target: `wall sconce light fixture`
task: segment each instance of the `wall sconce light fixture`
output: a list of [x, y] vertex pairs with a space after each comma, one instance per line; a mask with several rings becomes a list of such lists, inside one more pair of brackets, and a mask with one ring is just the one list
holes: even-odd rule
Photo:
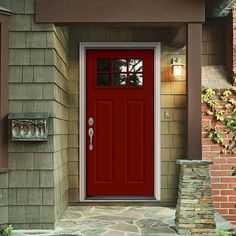
[[174, 77], [177, 78], [182, 78], [183, 76], [183, 66], [184, 66], [181, 62], [181, 58], [172, 58], [171, 60], [172, 72]]

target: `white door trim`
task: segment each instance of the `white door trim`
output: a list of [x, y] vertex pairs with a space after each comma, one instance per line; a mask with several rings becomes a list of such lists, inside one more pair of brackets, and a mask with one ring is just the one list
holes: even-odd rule
[[[161, 196], [160, 192], [161, 190], [161, 171], [160, 164], [161, 166], [160, 137], [160, 119], [161, 115], [160, 110], [160, 88], [161, 78], [160, 73], [161, 69], [160, 64], [161, 46], [160, 42], [81, 42], [79, 47], [80, 51], [79, 56], [80, 79], [79, 77], [80, 88], [79, 95], [80, 93], [79, 112], [79, 119], [80, 123], [79, 128], [79, 158], [80, 156], [79, 163], [80, 169], [79, 173], [80, 185], [79, 193], [80, 198], [80, 202], [86, 201], [87, 202], [96, 200], [86, 200], [86, 137], [87, 133], [85, 127], [86, 129], [86, 62], [86, 50], [89, 49], [154, 49], [154, 130], [154, 193], [155, 199], [160, 202]], [[113, 201], [131, 201], [129, 200], [112, 200]], [[111, 200], [99, 200], [100, 202], [102, 201], [106, 202]], [[142, 200], [131, 200], [133, 201], [144, 201]]]

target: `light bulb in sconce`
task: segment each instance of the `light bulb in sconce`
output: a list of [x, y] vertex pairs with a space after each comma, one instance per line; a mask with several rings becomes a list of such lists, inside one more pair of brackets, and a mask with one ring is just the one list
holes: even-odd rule
[[181, 58], [172, 58], [171, 61], [172, 71], [174, 78], [182, 78], [183, 76], [183, 69], [184, 65], [181, 62]]

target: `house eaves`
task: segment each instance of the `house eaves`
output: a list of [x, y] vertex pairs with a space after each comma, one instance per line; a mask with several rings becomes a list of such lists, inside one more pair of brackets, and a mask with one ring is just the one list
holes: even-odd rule
[[224, 17], [228, 15], [231, 11], [233, 7], [233, 5], [235, 1], [233, 0], [206, 0], [206, 14], [207, 18], [213, 18]]
[[0, 14], [5, 15], [11, 15], [13, 12], [12, 11], [7, 9], [0, 6]]

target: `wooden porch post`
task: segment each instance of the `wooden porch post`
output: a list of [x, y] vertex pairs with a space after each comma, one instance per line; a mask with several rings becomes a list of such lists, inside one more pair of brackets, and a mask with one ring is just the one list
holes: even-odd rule
[[187, 150], [187, 159], [202, 159], [202, 141], [201, 134], [202, 130], [201, 123], [201, 53], [202, 31], [202, 23], [189, 23], [187, 26], [187, 92], [188, 96], [187, 101], [187, 107], [188, 111], [187, 114], [188, 118], [187, 123], [187, 139], [188, 137], [187, 145], [188, 143]]

